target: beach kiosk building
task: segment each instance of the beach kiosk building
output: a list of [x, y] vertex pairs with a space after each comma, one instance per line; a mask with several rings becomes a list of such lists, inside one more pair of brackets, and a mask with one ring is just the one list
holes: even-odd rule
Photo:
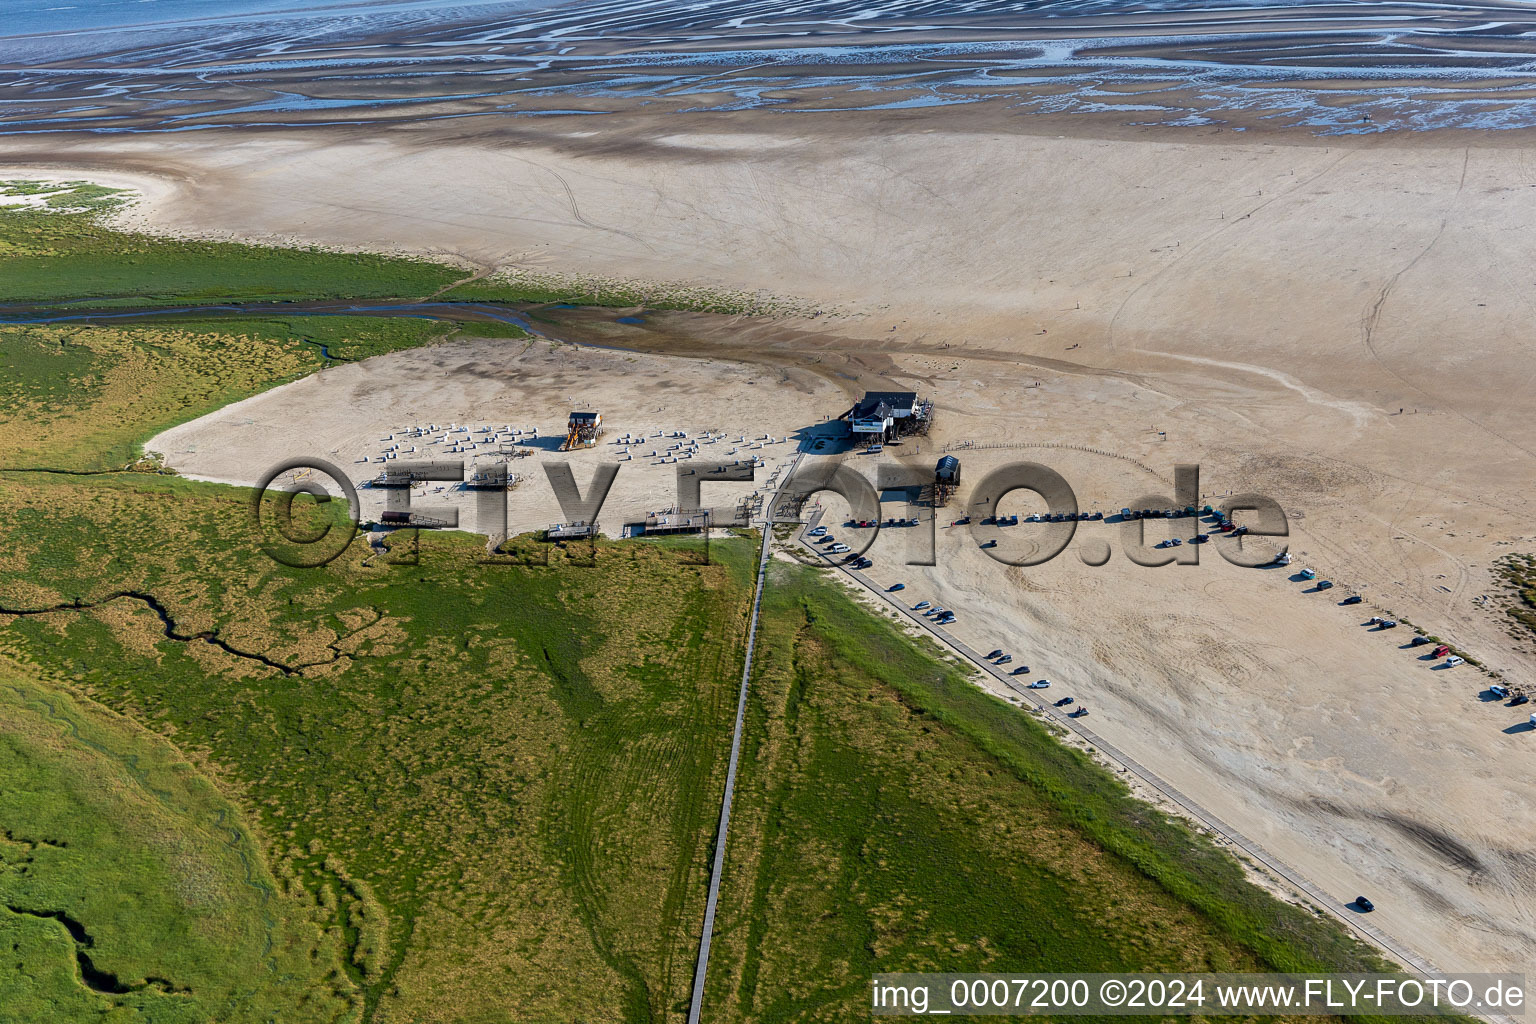
[[926, 433], [932, 410], [932, 403], [919, 398], [915, 392], [873, 391], [866, 392], [862, 399], [844, 415], [855, 438], [873, 443], [894, 441], [904, 436], [916, 433]]

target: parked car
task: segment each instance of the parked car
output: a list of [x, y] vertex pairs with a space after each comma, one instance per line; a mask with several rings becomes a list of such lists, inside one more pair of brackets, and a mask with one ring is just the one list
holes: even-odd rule
[[897, 592], [905, 589], [905, 583], [896, 583], [888, 588], [888, 592]]
[[832, 553], [839, 554], [848, 552], [850, 549], [847, 544], [837, 543], [831, 546], [828, 550]]
[[1079, 718], [1087, 716], [1089, 712], [1085, 706], [1081, 706], [1070, 713], [1070, 717]]
[[1025, 665], [1021, 665], [1014, 668], [1010, 674], [1015, 676], [1029, 673], [1029, 666]]
[[1364, 896], [1356, 896], [1355, 903], [1360, 911], [1368, 913], [1374, 911], [1374, 905], [1371, 900]]
[[1066, 696], [1056, 701], [1054, 706], [1059, 707], [1070, 705], [1074, 702], [1074, 698], [1070, 696]]
[[1320, 580], [1316, 585], [1316, 589], [1321, 590], [1331, 589], [1334, 585], [1330, 580]]
[[827, 527], [823, 526], [818, 526], [809, 531], [808, 535], [814, 537], [819, 537], [825, 535], [827, 532]]
[[1425, 645], [1431, 643], [1428, 637], [1421, 635], [1413, 637], [1410, 641], [1410, 646], [1416, 647]]
[[1033, 681], [1028, 684], [1028, 688], [1033, 689], [1042, 689], [1049, 688], [1051, 684], [1049, 680], [1042, 679]]
[[1013, 660], [1011, 655], [1006, 654], [996, 660], [995, 664], [1001, 666], [1009, 663]]
[[917, 603], [913, 606], [913, 610], [920, 610], [929, 607], [930, 603], [926, 599]]
[[995, 649], [986, 656], [988, 660], [999, 657], [1004, 653], [1002, 649]]
[[1340, 603], [1346, 605], [1353, 605], [1362, 603], [1363, 599], [1362, 595], [1352, 595], [1346, 598]]

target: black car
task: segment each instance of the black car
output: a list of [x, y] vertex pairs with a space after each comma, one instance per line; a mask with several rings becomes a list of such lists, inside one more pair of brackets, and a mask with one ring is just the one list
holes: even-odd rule
[[1370, 912], [1374, 910], [1374, 905], [1371, 900], [1364, 896], [1357, 896], [1355, 903], [1359, 910], [1363, 912]]
[[988, 660], [999, 657], [1004, 653], [1002, 649], [995, 649], [986, 656]]
[[1012, 670], [1011, 674], [1017, 676], [1017, 675], [1026, 674], [1029, 672], [1029, 666], [1025, 665], [1020, 665]]
[[1066, 696], [1055, 702], [1055, 706], [1060, 707], [1066, 706], [1074, 703], [1074, 698], [1070, 696]]
[[1343, 600], [1340, 604], [1347, 605], [1352, 605], [1362, 603], [1363, 599], [1362, 595], [1351, 595]]

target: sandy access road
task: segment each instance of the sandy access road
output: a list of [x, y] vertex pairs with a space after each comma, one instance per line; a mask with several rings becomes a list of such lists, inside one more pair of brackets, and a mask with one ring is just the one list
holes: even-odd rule
[[[730, 120], [660, 120], [552, 120], [511, 138], [264, 134], [25, 144], [8, 141], [0, 162], [152, 173], [162, 185], [131, 217], [160, 229], [449, 254], [480, 265], [766, 289], [840, 312], [774, 326], [685, 317], [636, 343], [717, 347], [720, 381], [766, 360], [807, 371], [836, 388], [913, 386], [938, 399], [941, 423], [916, 462], [929, 462], [934, 446], [967, 440], [1091, 446], [1124, 459], [1063, 447], [962, 452], [968, 484], [1005, 458], [1036, 458], [1068, 476], [1085, 507], [1114, 508], [1165, 487], [1174, 462], [1200, 462], [1205, 492], [1264, 490], [1290, 509], [1299, 559], [1369, 598], [1360, 616], [1276, 573], [1236, 570], [1208, 552], [1201, 567], [1085, 566], [1073, 550], [1037, 570], [1006, 569], [948, 532], [935, 569], [892, 568], [901, 553], [882, 537], [876, 565], [962, 612], [955, 631], [985, 649], [1008, 642], [1095, 707], [1094, 729], [1342, 899], [1371, 893], [1378, 925], [1446, 969], [1527, 968], [1536, 959], [1535, 736], [1519, 727], [1526, 712], [1480, 699], [1485, 680], [1466, 667], [1439, 672], [1358, 623], [1378, 609], [1414, 620], [1516, 679], [1536, 678], [1530, 644], [1510, 635], [1490, 566], [1502, 553], [1533, 550], [1532, 330], [1536, 166], [1511, 139], [1311, 140], [1153, 135], [1103, 139], [944, 129], [933, 119], [741, 118]], [[732, 406], [742, 432], [783, 417], [778, 398], [763, 390]]]

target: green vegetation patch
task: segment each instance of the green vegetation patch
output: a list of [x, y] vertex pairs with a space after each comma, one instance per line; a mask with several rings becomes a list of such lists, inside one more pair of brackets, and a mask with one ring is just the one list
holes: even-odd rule
[[0, 942], [8, 952], [0, 966], [0, 1020], [38, 1022], [91, 1020], [198, 1024], [211, 1020], [325, 1022], [357, 1019], [362, 1000], [341, 969], [339, 931], [322, 932], [313, 895], [272, 876], [240, 813], [164, 740], [119, 717], [72, 698], [13, 663], [0, 659], [0, 873]]
[[467, 281], [444, 292], [441, 298], [452, 301], [561, 304], [704, 312], [736, 316], [807, 316], [816, 312], [815, 306], [761, 292], [748, 292], [691, 285], [636, 281], [584, 275], [553, 274], [510, 269], [489, 277]]
[[1524, 554], [1507, 555], [1496, 564], [1496, 572], [1513, 588], [1517, 602], [1508, 610], [1508, 614], [1519, 624], [1529, 630], [1536, 631], [1536, 555]]
[[[113, 230], [100, 217], [122, 198], [111, 190], [82, 184], [39, 207], [0, 205], [0, 303], [78, 302], [92, 306], [108, 306], [126, 300], [137, 306], [333, 298], [422, 298], [466, 276], [460, 269], [415, 259], [304, 248], [284, 248], [171, 238]], [[39, 194], [58, 186], [34, 182], [0, 182], [0, 195]]]
[[0, 467], [97, 471], [120, 468], [139, 459], [144, 441], [160, 431], [282, 383], [298, 379], [337, 359], [351, 360], [436, 342], [454, 333], [452, 325], [405, 318], [315, 317], [311, 318], [146, 323], [118, 326], [0, 326], [0, 453]]
[[149, 725], [220, 774], [270, 841], [273, 870], [303, 886], [324, 910], [323, 926], [343, 936], [345, 972], [376, 1021], [660, 1020], [686, 999], [703, 911], [709, 841], [719, 806], [749, 590], [723, 566], [694, 566], [695, 554], [671, 545], [602, 544], [590, 569], [554, 550], [549, 567], [482, 566], [483, 543], [463, 535], [428, 536], [417, 566], [391, 565], [360, 543], [326, 570], [282, 568], [253, 549], [240, 490], [152, 476], [109, 477], [95, 482], [30, 475], [0, 482], [0, 534], [8, 543], [0, 606], [15, 610], [70, 606], [47, 614], [0, 617], [0, 642], [28, 660], [57, 668], [78, 692]]

